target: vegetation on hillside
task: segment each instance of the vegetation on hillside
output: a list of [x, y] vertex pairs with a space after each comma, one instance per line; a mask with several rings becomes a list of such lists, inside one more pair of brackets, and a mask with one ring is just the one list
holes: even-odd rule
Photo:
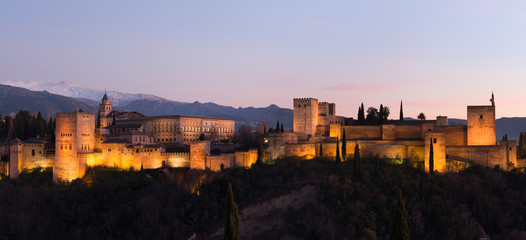
[[[407, 163], [397, 165], [381, 159], [364, 159], [358, 164], [351, 160], [340, 163], [325, 158], [305, 161], [299, 158], [278, 159], [272, 164], [259, 163], [251, 169], [226, 169], [217, 173], [185, 169], [169, 169], [134, 171], [122, 171], [100, 168], [90, 169], [83, 180], [78, 180], [68, 185], [52, 184], [50, 169], [38, 169], [22, 173], [17, 180], [2, 179], [0, 185], [0, 239], [90, 239], [94, 238], [159, 239], [187, 239], [195, 233], [201, 238], [210, 236], [224, 226], [228, 183], [232, 184], [232, 191], [240, 212], [245, 207], [280, 196], [306, 185], [318, 186], [318, 203], [298, 212], [287, 210], [273, 218], [284, 219], [286, 232], [300, 239], [353, 239], [368, 238], [387, 239], [391, 235], [394, 217], [399, 209], [399, 190], [402, 194], [411, 239], [474, 239], [478, 234], [469, 217], [464, 216], [458, 206], [465, 205], [491, 238], [522, 239], [526, 238], [526, 202], [522, 200], [526, 197], [526, 174], [520, 171], [508, 172], [474, 165], [459, 173], [429, 175]], [[321, 217], [329, 218], [331, 224], [318, 225], [309, 223]], [[355, 166], [360, 166], [359, 178], [353, 173]], [[252, 236], [257, 240], [264, 237]]]

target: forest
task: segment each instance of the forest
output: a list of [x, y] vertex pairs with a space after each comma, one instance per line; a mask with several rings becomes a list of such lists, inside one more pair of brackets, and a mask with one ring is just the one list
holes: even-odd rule
[[278, 239], [286, 235], [291, 239], [389, 239], [397, 204], [398, 190], [402, 192], [411, 239], [476, 239], [480, 234], [475, 225], [476, 221], [492, 239], [526, 239], [526, 201], [526, 175], [523, 169], [510, 172], [473, 165], [460, 172], [428, 175], [408, 161], [401, 163], [383, 159], [362, 159], [358, 170], [353, 160], [338, 162], [333, 159], [320, 158], [309, 160], [298, 158], [284, 158], [265, 163], [257, 163], [250, 169], [226, 169], [218, 173], [181, 168], [134, 171], [101, 168], [89, 169], [84, 178], [68, 184], [52, 183], [52, 169], [37, 169], [23, 172], [15, 181], [3, 177], [0, 181], [0, 239], [188, 239], [194, 234], [200, 239], [222, 239], [214, 234], [223, 227], [228, 183], [232, 184], [234, 198], [241, 212], [246, 207], [278, 197], [308, 185], [317, 186], [317, 204], [310, 204], [298, 211], [290, 208], [272, 216], [271, 222], [284, 221], [283, 227], [252, 235], [242, 232], [241, 237], [247, 239]]

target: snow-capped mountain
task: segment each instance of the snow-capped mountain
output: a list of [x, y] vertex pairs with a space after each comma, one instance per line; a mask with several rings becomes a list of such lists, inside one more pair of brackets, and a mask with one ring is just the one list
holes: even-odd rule
[[[0, 81], [1, 84], [24, 88], [34, 91], [46, 91], [51, 93], [74, 98], [82, 98], [92, 100], [99, 102], [102, 98], [105, 92], [104, 90], [92, 89], [79, 84], [62, 81], [57, 83], [47, 82], [46, 83], [30, 81], [4, 81]], [[133, 94], [114, 91], [107, 91], [110, 101], [117, 107], [126, 105], [132, 101], [141, 100], [150, 100], [162, 102], [170, 101], [168, 100], [154, 95], [146, 94]]]

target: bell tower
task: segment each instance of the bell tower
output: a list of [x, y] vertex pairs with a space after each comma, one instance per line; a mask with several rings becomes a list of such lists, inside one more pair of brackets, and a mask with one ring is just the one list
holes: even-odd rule
[[99, 109], [99, 115], [100, 117], [104, 117], [108, 116], [108, 115], [112, 110], [112, 106], [106, 93], [105, 93], [102, 99]]

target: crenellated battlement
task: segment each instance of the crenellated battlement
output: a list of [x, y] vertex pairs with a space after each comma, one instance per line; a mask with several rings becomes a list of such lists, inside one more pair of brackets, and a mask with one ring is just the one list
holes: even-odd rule
[[173, 153], [161, 153], [161, 156], [166, 157], [189, 157], [189, 153], [187, 152], [175, 152]]
[[93, 116], [94, 118], [95, 114], [94, 113], [80, 112], [69, 112], [65, 113], [56, 113], [56, 118], [74, 118], [80, 116], [85, 117], [89, 117]]

